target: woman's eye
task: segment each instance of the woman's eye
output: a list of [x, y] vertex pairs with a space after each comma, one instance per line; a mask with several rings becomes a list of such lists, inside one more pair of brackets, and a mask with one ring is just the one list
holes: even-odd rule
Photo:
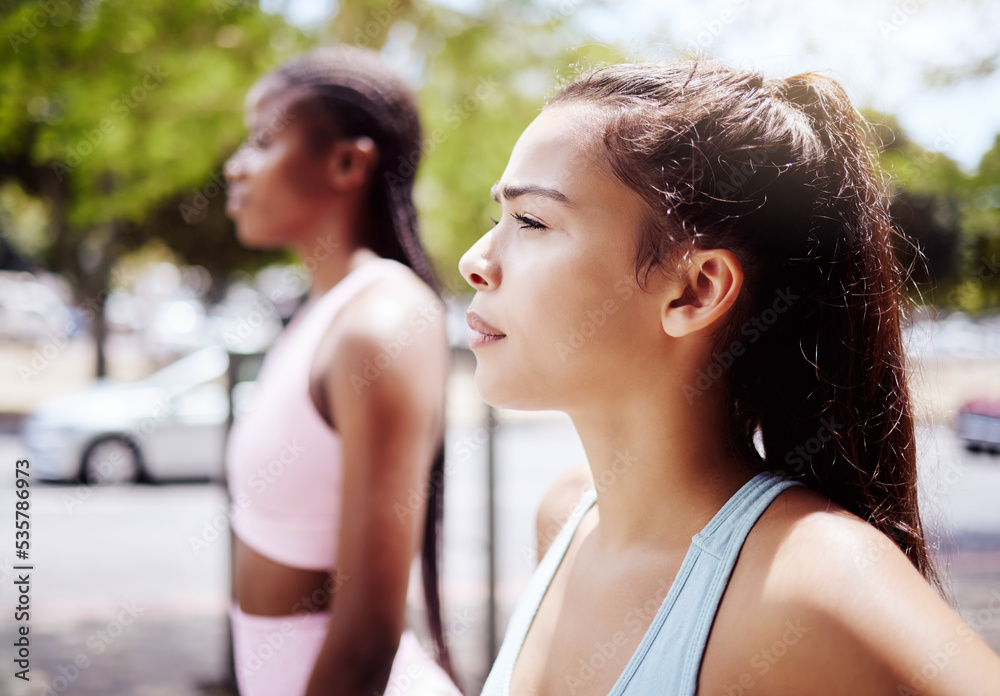
[[545, 229], [545, 225], [535, 220], [516, 213], [512, 213], [512, 217], [520, 223], [522, 229]]
[[250, 146], [256, 149], [261, 149], [267, 147], [271, 139], [267, 135], [253, 134], [248, 137], [247, 141]]

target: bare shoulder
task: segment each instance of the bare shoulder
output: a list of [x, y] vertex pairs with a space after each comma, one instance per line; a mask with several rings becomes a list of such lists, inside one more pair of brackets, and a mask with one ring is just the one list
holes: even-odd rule
[[428, 333], [437, 338], [435, 329], [443, 330], [446, 317], [446, 308], [443, 300], [412, 270], [404, 267], [397, 272], [389, 273], [375, 281], [356, 295], [342, 310], [336, 321], [336, 331], [345, 336], [371, 336], [382, 340], [389, 339], [416, 341]]
[[[426, 401], [426, 395], [443, 390], [449, 362], [446, 328], [446, 308], [443, 300], [410, 269], [402, 269], [376, 280], [362, 290], [347, 303], [328, 327], [317, 348], [310, 370], [310, 392], [317, 409], [336, 427], [336, 403], [343, 399], [370, 399], [381, 396], [393, 400]], [[340, 394], [340, 399], [331, 398], [335, 391]]]
[[[822, 495], [798, 486], [781, 493], [760, 518], [747, 538], [718, 611], [704, 659], [700, 683], [703, 693], [717, 693], [736, 685], [745, 690], [761, 684], [771, 694], [985, 693], [983, 685], [1000, 678], [1000, 661], [927, 582], [888, 536]], [[946, 657], [934, 661], [939, 652]]]
[[584, 464], [574, 467], [561, 475], [545, 494], [539, 506], [536, 524], [537, 528], [538, 558], [541, 559], [561, 529], [565, 525], [584, 492], [594, 484], [588, 465]]
[[[890, 537], [821, 494], [803, 487], [794, 487], [783, 492], [762, 515], [748, 540], [754, 548], [763, 551], [762, 559], [769, 561], [765, 571], [769, 592], [787, 602], [793, 602], [848, 619], [859, 614], [860, 606], [881, 601], [881, 594], [887, 584], [891, 584], [893, 593], [905, 588], [926, 599], [939, 597]], [[860, 613], [865, 616], [873, 607], [869, 607]]]

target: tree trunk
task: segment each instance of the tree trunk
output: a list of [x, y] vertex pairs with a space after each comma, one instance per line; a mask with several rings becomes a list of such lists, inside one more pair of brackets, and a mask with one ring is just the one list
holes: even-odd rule
[[111, 269], [116, 257], [117, 244], [122, 226], [121, 220], [113, 220], [94, 231], [79, 247], [80, 266], [83, 273], [86, 298], [85, 303], [91, 316], [91, 333], [95, 342], [95, 377], [100, 378], [107, 376], [107, 363], [105, 345], [107, 336], [106, 313], [106, 300], [110, 290]]

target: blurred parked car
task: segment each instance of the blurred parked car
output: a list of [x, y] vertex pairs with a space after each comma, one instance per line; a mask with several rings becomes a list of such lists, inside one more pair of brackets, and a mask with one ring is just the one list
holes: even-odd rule
[[955, 427], [958, 435], [965, 443], [966, 448], [973, 451], [982, 451], [1000, 454], [1000, 400], [979, 399], [971, 401], [962, 406], [956, 419]]
[[[93, 483], [109, 483], [199, 478], [218, 479], [222, 477], [224, 440], [229, 410], [227, 379], [229, 358], [225, 349], [212, 345], [189, 354], [143, 380], [128, 383], [99, 380], [92, 387], [47, 399], [26, 418], [21, 434], [32, 456], [33, 471], [41, 478], [51, 480], [77, 480]], [[233, 392], [235, 406], [252, 390], [251, 383], [243, 382]]]

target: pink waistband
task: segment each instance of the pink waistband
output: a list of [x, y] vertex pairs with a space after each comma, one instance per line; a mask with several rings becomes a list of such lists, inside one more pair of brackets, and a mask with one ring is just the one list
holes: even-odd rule
[[[230, 606], [235, 666], [241, 696], [300, 696], [304, 694], [315, 663], [328, 631], [329, 613], [322, 612], [277, 616], [248, 615], [235, 602]], [[444, 672], [423, 649], [412, 630], [408, 629], [402, 633], [385, 692], [385, 696], [396, 696], [404, 693], [408, 696], [462, 696]]]

